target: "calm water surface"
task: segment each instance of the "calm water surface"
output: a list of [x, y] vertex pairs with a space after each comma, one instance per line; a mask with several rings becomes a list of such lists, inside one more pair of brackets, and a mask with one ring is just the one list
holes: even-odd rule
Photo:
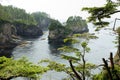
[[[56, 50], [56, 47], [54, 46], [52, 46], [48, 44], [48, 40], [47, 35], [48, 37], [48, 31], [44, 32], [44, 35], [39, 38], [35, 39], [27, 39], [27, 40], [29, 43], [25, 45], [19, 46], [14, 49], [13, 54], [14, 59], [18, 59], [22, 57], [25, 57], [30, 61], [36, 64], [37, 63], [41, 60], [44, 59], [48, 59], [53, 60], [59, 62], [68, 64], [68, 62], [64, 60], [63, 61], [60, 57], [60, 52], [59, 54]], [[102, 58], [104, 58], [108, 59], [109, 55], [110, 51], [111, 52], [115, 53], [116, 50], [115, 45], [113, 42], [115, 39], [116, 38], [114, 33], [110, 28], [104, 29], [102, 29], [102, 30], [98, 32], [94, 32], [93, 26], [89, 24], [90, 30], [91, 33], [95, 33], [99, 38], [94, 40], [90, 40], [89, 42], [89, 46], [91, 49], [90, 53], [87, 53], [86, 56], [86, 61], [91, 62], [95, 64], [99, 64], [98, 65], [102, 63]], [[43, 76], [42, 80], [61, 80], [62, 78], [68, 76], [63, 73], [56, 73], [55, 71], [51, 71], [47, 73], [43, 75]], [[17, 78], [14, 80], [22, 80], [22, 78]], [[75, 46], [79, 48], [79, 46], [77, 45]], [[25, 80], [24, 78], [23, 80]]]

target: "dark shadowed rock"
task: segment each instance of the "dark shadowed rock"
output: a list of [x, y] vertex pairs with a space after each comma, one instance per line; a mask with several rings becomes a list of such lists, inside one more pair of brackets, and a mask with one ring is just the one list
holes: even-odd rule
[[0, 25], [0, 56], [3, 56], [10, 57], [13, 50], [18, 44], [18, 43], [19, 42], [15, 41], [17, 38], [17, 36], [14, 40], [13, 36], [15, 37], [16, 35], [16, 30], [15, 26], [11, 25], [13, 24], [7, 23], [3, 23], [5, 24]]
[[17, 34], [23, 37], [32, 38], [38, 37], [42, 35], [43, 34], [42, 30], [38, 27], [33, 25], [29, 25], [29, 26], [22, 24], [17, 24], [15, 25], [17, 30]]
[[4, 43], [0, 44], [0, 56], [12, 57], [10, 56], [12, 56], [12, 52], [14, 48], [18, 45], [18, 43], [8, 42], [6, 43]]

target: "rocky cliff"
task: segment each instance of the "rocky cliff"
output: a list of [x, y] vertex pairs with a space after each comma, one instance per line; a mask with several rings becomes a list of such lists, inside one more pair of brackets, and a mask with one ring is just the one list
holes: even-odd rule
[[50, 25], [49, 28], [49, 36], [48, 34], [49, 43], [59, 43], [63, 42], [63, 39], [68, 35], [67, 32], [67, 28], [66, 30], [65, 26], [62, 25], [59, 21], [55, 20], [53, 20]]
[[69, 17], [66, 23], [63, 25], [58, 21], [55, 21], [51, 22], [50, 26], [49, 27], [49, 33], [48, 40], [49, 38], [49, 43], [63, 43], [63, 39], [67, 37], [77, 33], [81, 33], [88, 32], [89, 31], [86, 21], [81, 18], [82, 17], [77, 16], [73, 17], [74, 16], [70, 17]]
[[71, 18], [70, 16], [66, 22], [66, 27], [70, 29], [71, 31], [71, 33], [76, 34], [74, 33], [79, 33], [88, 32], [89, 31], [88, 26], [86, 20], [83, 20], [82, 17], [78, 16], [71, 16]]
[[89, 31], [88, 26], [85, 20], [81, 20], [80, 24], [75, 23], [77, 24], [73, 25], [71, 25], [71, 29], [74, 35], [76, 33], [81, 33], [88, 32]]
[[38, 27], [34, 25], [28, 25], [15, 23], [14, 25], [15, 25], [17, 31], [17, 35], [19, 35], [23, 37], [32, 38], [38, 37], [42, 35], [43, 34], [42, 30]]
[[3, 56], [10, 57], [13, 49], [22, 42], [18, 36], [25, 37], [33, 38], [41, 36], [43, 34], [41, 29], [39, 27], [32, 25], [21, 24], [13, 23], [15, 24], [8, 22], [4, 22], [6, 23], [0, 23], [0, 56]]
[[11, 53], [14, 47], [15, 48], [18, 44], [18, 41], [17, 43], [18, 37], [16, 36], [17, 34], [16, 33], [16, 29], [14, 25], [13, 27], [13, 25], [9, 23], [5, 23], [5, 24], [0, 25], [0, 56], [5, 56], [10, 57], [11, 55]]
[[1, 54], [5, 55], [5, 53], [8, 55], [7, 53], [10, 53], [13, 49], [16, 45], [17, 46], [20, 40], [16, 38], [18, 38], [18, 36], [23, 37], [27, 37], [31, 38], [38, 37], [43, 34], [41, 29], [36, 26], [37, 24], [37, 23], [33, 16], [25, 11], [26, 10], [15, 7], [11, 6], [6, 6], [0, 5], [0, 56]]
[[48, 35], [49, 43], [55, 43], [56, 44], [63, 43], [63, 39], [65, 38], [64, 30], [61, 30], [59, 31], [56, 29], [57, 30], [49, 31], [49, 37]]

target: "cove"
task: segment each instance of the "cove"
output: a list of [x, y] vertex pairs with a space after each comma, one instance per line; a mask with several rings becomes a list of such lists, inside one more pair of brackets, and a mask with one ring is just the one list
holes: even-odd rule
[[[62, 59], [61, 59], [60, 55], [61, 54], [56, 51], [56, 46], [52, 46], [48, 44], [48, 31], [45, 31], [43, 35], [40, 37], [36, 39], [24, 39], [28, 41], [28, 44], [21, 46], [17, 46], [14, 50], [12, 54], [14, 58], [14, 59], [18, 59], [22, 57], [26, 57], [28, 60], [36, 64], [37, 63], [41, 60], [44, 59], [48, 59], [63, 63], [68, 64], [68, 61], [66, 61]], [[90, 33], [95, 33], [99, 38], [94, 40], [90, 40], [89, 42], [89, 46], [91, 49], [90, 53], [86, 54], [86, 61], [93, 63], [98, 65], [102, 63], [102, 58], [104, 58], [108, 59], [109, 57], [109, 53], [111, 52], [115, 53], [116, 49], [115, 45], [116, 46], [113, 42], [114, 41], [116, 37], [114, 36], [116, 36], [113, 31], [109, 28], [103, 29], [98, 32], [95, 32], [93, 27], [94, 26], [90, 24], [88, 25], [89, 27]], [[55, 71], [51, 71], [49, 72], [44, 75], [43, 76], [41, 80], [60, 80], [65, 77], [66, 77], [65, 73], [56, 73]], [[20, 78], [17, 78], [14, 80], [26, 80], [23, 78], [24, 79]], [[79, 45], [76, 45], [74, 46], [79, 48]]]

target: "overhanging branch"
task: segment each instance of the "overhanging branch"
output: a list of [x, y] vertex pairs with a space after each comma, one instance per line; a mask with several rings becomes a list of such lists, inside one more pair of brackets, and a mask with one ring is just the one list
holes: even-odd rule
[[107, 16], [120, 12], [120, 10], [116, 10], [118, 11], [114, 11], [106, 14], [100, 15], [98, 16], [102, 18], [103, 17]]

